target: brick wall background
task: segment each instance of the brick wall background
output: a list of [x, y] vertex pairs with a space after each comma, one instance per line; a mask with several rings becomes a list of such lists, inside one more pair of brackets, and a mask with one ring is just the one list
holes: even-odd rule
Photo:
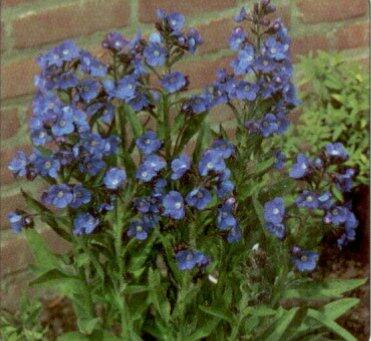
[[[252, 0], [245, 1], [237, 0], [73, 0], [1, 0], [1, 165], [0, 170], [1, 190], [0, 194], [1, 264], [0, 272], [1, 284], [1, 292], [8, 297], [16, 297], [24, 283], [25, 269], [30, 257], [22, 237], [15, 236], [10, 232], [6, 217], [7, 212], [15, 208], [24, 206], [19, 193], [20, 186], [31, 192], [37, 192], [40, 186], [39, 182], [15, 182], [6, 167], [15, 150], [29, 146], [27, 135], [27, 123], [30, 112], [30, 104], [34, 90], [33, 77], [39, 71], [34, 58], [55, 44], [67, 38], [74, 38], [79, 45], [97, 54], [101, 53], [100, 42], [108, 30], [118, 30], [129, 36], [133, 35], [140, 26], [144, 34], [151, 31], [156, 8], [179, 11], [187, 15], [187, 23], [199, 29], [206, 42], [194, 57], [184, 61], [180, 68], [188, 74], [193, 88], [200, 88], [213, 80], [217, 68], [228, 64], [230, 56], [227, 44], [229, 35], [234, 24], [231, 19], [241, 6], [251, 4]], [[273, 0], [290, 30], [293, 40], [292, 51], [296, 62], [299, 55], [319, 50], [340, 51], [348, 58], [359, 60], [368, 68], [369, 44], [369, 0]], [[52, 233], [48, 232], [46, 236], [57, 251], [62, 251], [66, 246], [60, 243]], [[229, 119], [215, 112], [212, 117], [214, 122]]]

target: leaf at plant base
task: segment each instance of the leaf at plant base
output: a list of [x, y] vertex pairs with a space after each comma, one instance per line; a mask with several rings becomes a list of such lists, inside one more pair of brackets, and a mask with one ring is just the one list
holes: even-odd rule
[[344, 314], [349, 310], [359, 303], [360, 300], [357, 298], [344, 298], [327, 304], [321, 309], [322, 313], [332, 320], [335, 320]]
[[317, 299], [330, 298], [334, 298], [341, 297], [341, 295], [348, 291], [354, 290], [356, 288], [366, 283], [367, 279], [351, 279], [347, 280], [335, 279], [329, 279], [323, 282], [310, 282], [304, 283], [294, 288], [289, 288], [283, 292], [283, 299], [288, 299], [297, 298], [306, 300]]
[[277, 341], [282, 340], [282, 337], [286, 331], [290, 326], [296, 315], [299, 311], [299, 308], [296, 307], [289, 310], [281, 310], [281, 315], [278, 320], [275, 320], [274, 324], [264, 333], [262, 337], [264, 340], [271, 341]]
[[309, 316], [313, 318], [318, 322], [320, 323], [333, 332], [338, 335], [345, 339], [347, 341], [357, 341], [357, 339], [350, 333], [330, 318], [323, 313], [313, 309], [309, 309], [308, 313], [308, 317]]
[[58, 259], [56, 255], [54, 255], [46, 244], [42, 236], [34, 229], [25, 229], [24, 232], [33, 256], [36, 267], [43, 272], [58, 268], [60, 264]]
[[134, 137], [134, 138], [138, 138], [139, 136], [143, 134], [143, 127], [137, 114], [136, 113], [129, 105], [125, 105], [125, 108], [124, 113], [132, 129], [132, 130]]
[[215, 317], [217, 317], [230, 323], [232, 323], [233, 319], [233, 317], [231, 313], [221, 308], [213, 307], [199, 306], [200, 310], [201, 310], [206, 313]]

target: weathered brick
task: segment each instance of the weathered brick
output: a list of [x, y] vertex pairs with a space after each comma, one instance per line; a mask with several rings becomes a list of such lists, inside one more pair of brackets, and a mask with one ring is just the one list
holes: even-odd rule
[[346, 49], [363, 47], [367, 47], [369, 43], [369, 23], [362, 23], [360, 24], [348, 25], [339, 30], [336, 34], [336, 47], [339, 49]]
[[12, 183], [14, 180], [14, 178], [8, 167], [9, 162], [12, 160], [17, 150], [22, 150], [28, 153], [32, 150], [30, 145], [24, 145], [22, 146], [10, 148], [2, 148], [0, 151], [0, 161], [1, 159], [0, 176], [1, 182], [3, 185]]
[[15, 47], [20, 48], [25, 48], [37, 46], [46, 43], [54, 42], [62, 39], [74, 37], [81, 35], [87, 35], [102, 30], [125, 26], [129, 23], [130, 15], [130, 8], [128, 0], [113, 0], [107, 1], [87, 0], [82, 3], [78, 2], [67, 4], [63, 4], [56, 7], [48, 8], [40, 12], [36, 12], [31, 11], [16, 19], [13, 24], [13, 34], [15, 41]]
[[38, 0], [2, 0], [2, 5], [5, 7], [17, 6], [17, 5], [33, 3]]
[[175, 11], [183, 13], [185, 15], [189, 15], [198, 14], [202, 12], [216, 11], [231, 7], [236, 4], [236, 0], [190, 0], [184, 1], [162, 0], [155, 0], [151, 1], [145, 0], [139, 0], [139, 17], [140, 21], [145, 22], [152, 22], [156, 20], [156, 10], [160, 8], [169, 11]]
[[13, 108], [9, 109], [0, 109], [0, 119], [1, 123], [0, 128], [0, 139], [3, 140], [9, 138], [14, 135], [15, 135], [18, 130], [20, 126], [20, 125], [17, 113], [18, 112], [16, 108]]
[[1, 65], [1, 75], [2, 79], [1, 84], [1, 99], [16, 97], [33, 93], [35, 89], [33, 81], [34, 81], [34, 77], [39, 71], [38, 67], [35, 60], [31, 59], [25, 59], [17, 61], [13, 61], [7, 64]]
[[326, 36], [320, 35], [308, 35], [310, 36], [298, 37], [293, 39], [292, 48], [291, 52], [296, 62], [298, 55], [304, 55], [310, 52], [315, 52], [319, 50], [331, 50], [330, 42]]
[[1, 21], [0, 28], [0, 47], [1, 51], [4, 51], [5, 49], [5, 32], [4, 23], [5, 22]]
[[6, 229], [10, 227], [9, 222], [7, 218], [7, 214], [11, 211], [15, 210], [16, 209], [25, 209], [26, 207], [23, 197], [19, 194], [18, 195], [7, 197], [1, 197], [0, 200], [1, 205], [0, 216], [0, 229]]
[[[3, 240], [1, 246], [1, 258], [2, 262], [0, 270], [0, 278], [4, 277], [3, 276], [16, 271], [20, 271], [26, 269], [28, 265], [32, 262], [32, 255], [30, 250], [24, 237], [21, 235], [12, 237], [7, 240]], [[60, 237], [51, 229], [47, 229], [42, 232], [42, 235], [45, 239], [45, 241], [49, 248], [55, 253], [61, 254], [69, 250], [69, 244]]]
[[231, 57], [225, 57], [212, 61], [207, 60], [199, 61], [190, 61], [186, 63], [179, 65], [178, 69], [182, 72], [189, 76], [190, 85], [190, 89], [199, 89], [207, 85], [212, 83], [215, 79], [216, 70], [219, 68], [224, 68], [228, 67], [231, 59]]
[[224, 48], [227, 48], [229, 44], [228, 42], [234, 26], [236, 26], [233, 19], [226, 19], [224, 18], [211, 21], [207, 24], [203, 24], [197, 27], [204, 41], [204, 42], [199, 48], [197, 53], [201, 53], [199, 54], [214, 52]]
[[302, 0], [297, 4], [301, 11], [301, 20], [306, 23], [311, 23], [332, 22], [347, 19], [358, 17], [362, 16], [366, 14], [368, 9], [368, 1], [364, 0], [323, 0], [319, 1], [309, 0]]

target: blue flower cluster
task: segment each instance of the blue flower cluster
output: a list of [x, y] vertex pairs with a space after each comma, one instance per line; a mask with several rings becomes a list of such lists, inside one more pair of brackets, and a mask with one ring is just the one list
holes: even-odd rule
[[[281, 134], [285, 132], [289, 124], [287, 116], [288, 111], [297, 105], [298, 101], [292, 81], [292, 64], [290, 54], [290, 46], [291, 42], [288, 33], [281, 20], [270, 21], [268, 15], [274, 12], [276, 8], [266, 1], [255, 7], [253, 12], [248, 15], [244, 7], [234, 19], [240, 25], [234, 28], [229, 41], [230, 49], [236, 52], [236, 57], [232, 60], [231, 65], [233, 72], [229, 73], [224, 69], [218, 70], [217, 80], [208, 91], [209, 106], [227, 103], [237, 110], [240, 106], [243, 113], [246, 107], [252, 107], [257, 99], [265, 102], [263, 113], [252, 109], [247, 117], [245, 113], [241, 119], [245, 120], [245, 126], [250, 133], [257, 133], [264, 137], [268, 137], [275, 134]], [[255, 30], [249, 31], [242, 26], [244, 22], [251, 23], [253, 28], [258, 23], [261, 27], [260, 33]]]

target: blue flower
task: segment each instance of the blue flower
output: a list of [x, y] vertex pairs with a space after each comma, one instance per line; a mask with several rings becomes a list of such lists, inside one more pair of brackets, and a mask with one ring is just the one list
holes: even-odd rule
[[227, 204], [229, 203], [225, 203], [218, 209], [217, 224], [218, 228], [223, 231], [228, 230], [237, 226], [237, 221], [232, 212], [233, 210], [233, 205]]
[[11, 161], [8, 166], [8, 169], [16, 176], [22, 177], [27, 175], [29, 162], [28, 158], [24, 152], [22, 151], [17, 151], [16, 155], [14, 157]]
[[184, 208], [184, 204], [183, 199], [180, 193], [176, 191], [171, 191], [166, 195], [164, 197], [162, 203], [164, 210], [163, 214], [177, 220], [183, 219], [185, 214]]
[[237, 58], [232, 61], [231, 65], [236, 75], [241, 75], [249, 73], [252, 69], [252, 66], [254, 62], [254, 58], [255, 54], [254, 49], [251, 45], [246, 45], [243, 49], [239, 51]]
[[346, 207], [340, 206], [336, 206], [327, 212], [327, 213], [324, 218], [324, 222], [328, 224], [332, 224], [336, 226], [338, 226], [346, 222], [349, 214], [350, 212]]
[[222, 199], [230, 195], [233, 191], [235, 187], [234, 183], [230, 180], [225, 180], [217, 183], [217, 192], [218, 198]]
[[57, 185], [53, 185], [49, 188], [47, 192], [44, 192], [43, 197], [43, 199], [46, 204], [55, 206], [57, 208], [61, 209], [66, 207], [71, 203], [73, 199], [73, 195], [71, 189], [68, 185], [64, 184], [61, 184]]
[[188, 155], [184, 154], [181, 154], [180, 156], [175, 159], [171, 162], [171, 167], [172, 171], [171, 178], [173, 180], [177, 180], [181, 178], [189, 169], [191, 164], [191, 161]]
[[338, 188], [344, 192], [350, 192], [352, 188], [353, 184], [353, 182], [352, 180], [355, 173], [354, 169], [346, 169], [345, 173], [343, 174], [336, 174], [335, 177], [335, 182]]
[[127, 102], [131, 100], [135, 97], [136, 91], [137, 80], [136, 76], [130, 75], [126, 76], [125, 76], [117, 82], [117, 85], [115, 91], [115, 97], [123, 100]]
[[242, 22], [248, 18], [248, 15], [246, 9], [243, 7], [242, 7], [238, 14], [234, 16], [234, 21], [238, 23]]
[[128, 41], [123, 37], [121, 33], [117, 32], [111, 32], [106, 35], [106, 36], [102, 43], [103, 48], [110, 49], [119, 52], [121, 52], [128, 43]]
[[270, 201], [264, 204], [264, 218], [266, 222], [274, 224], [281, 224], [283, 220], [285, 213], [285, 208], [283, 198], [279, 197], [277, 197]]
[[80, 55], [80, 63], [79, 67], [82, 72], [87, 73], [94, 77], [105, 77], [107, 74], [107, 67], [97, 59], [93, 57], [90, 53], [86, 51], [82, 51]]
[[239, 82], [238, 82], [236, 87], [234, 97], [235, 97], [240, 100], [254, 101], [256, 99], [259, 88], [257, 84], [250, 84], [249, 82], [245, 81], [241, 81]]
[[244, 43], [246, 39], [247, 36], [245, 31], [244, 31], [242, 27], [238, 27], [234, 28], [231, 36], [229, 40], [229, 45], [231, 49], [231, 50], [238, 51]]
[[105, 183], [106, 188], [110, 189], [115, 190], [122, 186], [126, 179], [127, 178], [125, 170], [115, 167], [108, 169], [103, 179], [104, 185]]
[[200, 95], [196, 96], [193, 96], [187, 100], [185, 102], [182, 106], [182, 111], [183, 111], [191, 115], [194, 114], [199, 114], [205, 112], [210, 109], [210, 102], [208, 97]]
[[211, 194], [207, 189], [198, 187], [189, 192], [186, 197], [186, 202], [189, 206], [197, 208], [198, 210], [202, 210], [205, 209], [210, 202], [212, 198]]
[[69, 205], [73, 208], [78, 208], [85, 204], [89, 203], [91, 199], [91, 195], [90, 191], [86, 189], [83, 185], [79, 184], [76, 184], [72, 189], [72, 193], [73, 197], [72, 201]]
[[212, 171], [218, 173], [225, 171], [226, 165], [223, 158], [223, 154], [219, 151], [214, 149], [208, 149], [203, 155], [200, 161], [198, 166], [201, 176], [205, 176], [209, 174]]
[[285, 165], [286, 158], [285, 154], [281, 151], [277, 151], [275, 155], [276, 156], [276, 160], [274, 166], [276, 169], [281, 170], [284, 168], [284, 163]]
[[160, 149], [162, 145], [161, 141], [157, 139], [157, 136], [155, 132], [151, 130], [146, 131], [143, 135], [136, 139], [136, 144], [140, 152], [144, 154], [144, 155], [148, 155], [153, 153]]
[[192, 28], [190, 28], [187, 34], [186, 39], [186, 47], [187, 47], [189, 52], [193, 54], [196, 51], [197, 47], [203, 43], [203, 39], [201, 37], [199, 33], [196, 29]]
[[38, 58], [38, 63], [42, 70], [45, 70], [53, 66], [57, 67], [61, 67], [64, 62], [69, 62], [79, 58], [80, 50], [73, 41], [67, 40], [62, 43]]
[[215, 150], [216, 151], [225, 159], [227, 159], [231, 157], [235, 152], [235, 145], [229, 141], [224, 139], [218, 139], [214, 141], [211, 147], [211, 149]]
[[332, 194], [330, 192], [326, 191], [327, 192], [324, 192], [320, 195], [318, 197], [319, 206], [321, 209], [328, 210], [333, 206], [334, 202], [332, 198]]
[[237, 226], [235, 226], [230, 229], [227, 236], [227, 239], [229, 243], [235, 243], [241, 240], [242, 238], [242, 233], [241, 229]]
[[166, 21], [171, 29], [172, 30], [176, 32], [178, 32], [182, 30], [184, 26], [185, 22], [185, 18], [182, 14], [175, 12], [168, 15], [167, 14]]
[[153, 67], [159, 67], [164, 65], [167, 57], [167, 52], [163, 45], [158, 43], [149, 43], [147, 47], [144, 50], [143, 54], [146, 60], [147, 64]]
[[353, 213], [349, 211], [347, 218], [344, 225], [345, 230], [341, 237], [338, 239], [337, 243], [340, 248], [341, 248], [346, 245], [351, 241], [355, 240], [356, 234], [356, 230], [358, 226], [358, 221]]
[[91, 234], [99, 224], [99, 220], [88, 213], [81, 213], [77, 215], [77, 216], [74, 220], [74, 229], [73, 233], [76, 235], [89, 234]]
[[289, 176], [295, 179], [299, 179], [304, 177], [309, 173], [310, 169], [310, 163], [308, 158], [303, 154], [298, 154], [296, 162], [293, 166], [289, 173]]
[[294, 247], [293, 250], [293, 262], [296, 268], [301, 272], [310, 272], [314, 270], [316, 268], [319, 257], [319, 254], [315, 252], [306, 250], [302, 250], [298, 247]]
[[180, 72], [176, 71], [176, 72], [169, 73], [163, 76], [161, 80], [161, 83], [164, 89], [170, 93], [174, 93], [184, 88], [187, 82], [185, 76]]
[[209, 263], [209, 259], [202, 253], [198, 251], [184, 250], [180, 251], [178, 251], [175, 256], [175, 258], [178, 264], [179, 269], [183, 271], [186, 270], [190, 270], [197, 266], [201, 267], [205, 266]]
[[316, 193], [306, 190], [305, 190], [297, 197], [296, 201], [296, 205], [300, 208], [316, 209], [319, 207], [320, 203], [317, 197]]
[[268, 55], [268, 57], [273, 59], [277, 61], [281, 61], [287, 58], [287, 54], [289, 50], [289, 45], [287, 44], [283, 44], [278, 41], [273, 37], [269, 37], [265, 43], [263, 49], [262, 48], [263, 55]]
[[131, 222], [129, 227], [127, 231], [127, 235], [130, 237], [134, 237], [139, 240], [143, 240], [147, 239], [148, 235], [149, 228], [145, 222], [141, 220], [135, 220]]
[[14, 233], [20, 233], [22, 229], [31, 224], [31, 220], [28, 221], [28, 220], [22, 212], [18, 211], [14, 211], [8, 213], [7, 217], [9, 221], [11, 228]]
[[264, 116], [260, 123], [260, 130], [263, 136], [266, 137], [267, 137], [278, 132], [279, 128], [279, 122], [276, 116], [270, 113], [269, 113]]
[[265, 225], [265, 227], [268, 231], [270, 233], [274, 236], [281, 240], [283, 240], [284, 239], [286, 235], [286, 231], [285, 226], [281, 223], [276, 223], [276, 224], [269, 222], [268, 221]]
[[342, 143], [330, 143], [325, 146], [325, 152], [328, 157], [336, 160], [345, 161], [347, 160], [349, 156], [347, 152]]
[[160, 171], [166, 167], [166, 162], [164, 158], [155, 154], [150, 154], [152, 155], [149, 155], [145, 158], [143, 163], [146, 167], [151, 169], [155, 171], [155, 172], [159, 172]]
[[49, 176], [56, 179], [58, 176], [58, 172], [60, 169], [60, 165], [61, 167], [59, 160], [55, 158], [41, 155], [42, 154], [37, 153], [34, 157], [35, 158], [33, 162], [33, 164], [39, 174], [43, 176]]
[[58, 117], [57, 116], [57, 120], [52, 126], [52, 132], [54, 136], [59, 137], [70, 134], [70, 133], [74, 132], [75, 127], [74, 126], [73, 121], [74, 123], [74, 117], [73, 113], [72, 108], [65, 106], [62, 110]]
[[88, 103], [92, 101], [92, 100], [96, 98], [101, 88], [101, 86], [99, 82], [91, 79], [86, 79], [82, 81], [81, 81], [78, 88], [79, 88], [79, 92], [81, 97], [84, 101]]

